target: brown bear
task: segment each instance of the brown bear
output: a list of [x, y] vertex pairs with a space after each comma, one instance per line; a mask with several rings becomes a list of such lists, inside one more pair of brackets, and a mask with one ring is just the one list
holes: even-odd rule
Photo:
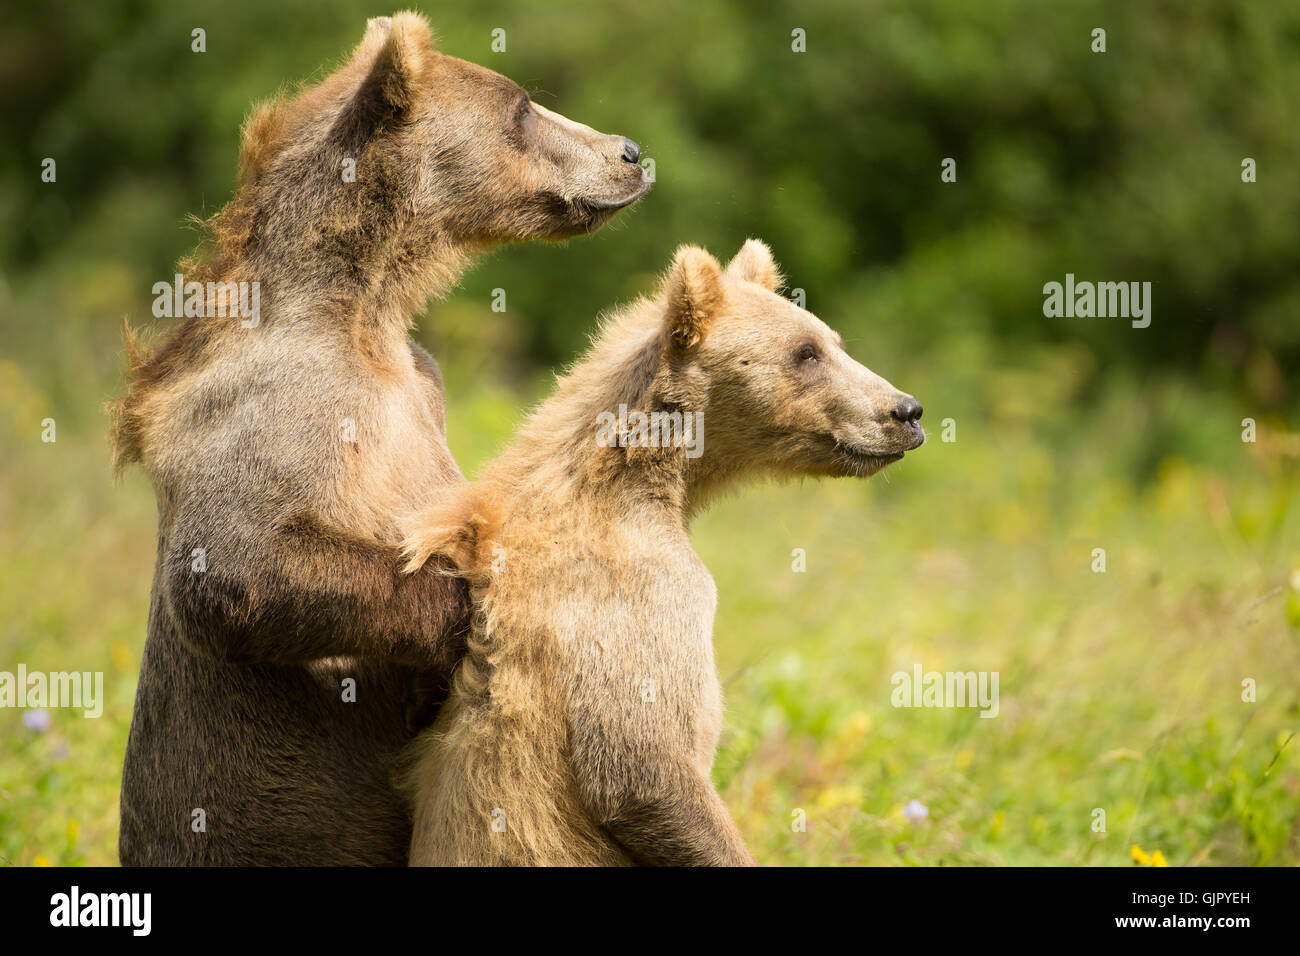
[[754, 862], [709, 777], [723, 709], [710, 636], [717, 597], [713, 581], [689, 542], [688, 522], [720, 491], [760, 475], [870, 476], [924, 442], [920, 404], [846, 355], [839, 334], [777, 293], [779, 273], [766, 246], [751, 239], [724, 270], [701, 248], [682, 248], [657, 298], [640, 301], [604, 324], [591, 351], [572, 369], [485, 474], [413, 521], [407, 536], [408, 570], [419, 571], [433, 557], [448, 559], [471, 583], [476, 621], [448, 699], [433, 726], [413, 747], [407, 776], [417, 804], [411, 863], [476, 865], [747, 864]]
[[[587, 128], [536, 105], [518, 85], [494, 72], [436, 51], [423, 18], [407, 13], [372, 21], [352, 59], [318, 85], [258, 109], [245, 126], [236, 195], [212, 220], [212, 247], [184, 267], [185, 316], [148, 355], [132, 347], [129, 391], [112, 409], [117, 463], [142, 462], [159, 500], [158, 546], [147, 639], [122, 779], [120, 857], [123, 864], [405, 864], [412, 814], [393, 781], [393, 762], [430, 710], [461, 650], [468, 605], [464, 583], [430, 570], [402, 576], [398, 517], [463, 480], [445, 443], [443, 390], [438, 366], [408, 335], [413, 313], [452, 285], [475, 253], [507, 240], [564, 238], [593, 231], [648, 189], [634, 142]], [[254, 310], [229, 319], [223, 296], [251, 287]]]

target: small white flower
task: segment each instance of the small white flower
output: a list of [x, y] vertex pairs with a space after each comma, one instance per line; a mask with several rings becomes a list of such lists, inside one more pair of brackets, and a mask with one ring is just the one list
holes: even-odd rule
[[929, 811], [927, 807], [918, 800], [912, 799], [903, 809], [903, 814], [908, 821], [914, 823], [928, 818]]
[[25, 727], [33, 731], [42, 732], [49, 729], [52, 721], [50, 712], [43, 708], [34, 708], [23, 711], [21, 719]]

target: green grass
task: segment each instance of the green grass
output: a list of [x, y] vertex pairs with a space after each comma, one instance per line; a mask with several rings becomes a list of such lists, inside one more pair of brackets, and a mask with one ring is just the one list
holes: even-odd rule
[[[966, 468], [943, 473], [975, 452], [936, 444], [899, 468], [888, 487], [806, 487], [755, 491], [714, 511], [698, 528], [699, 549], [715, 573], [721, 593], [717, 635], [722, 672], [729, 675], [729, 731], [717, 764], [721, 787], [760, 859], [771, 863], [1128, 864], [1131, 845], [1160, 850], [1170, 864], [1296, 863], [1300, 778], [1289, 734], [1300, 725], [1294, 677], [1300, 648], [1285, 617], [1284, 564], [1241, 562], [1236, 530], [1216, 524], [1209, 500], [1220, 490], [1217, 477], [1175, 464], [1149, 494], [1067, 511], [995, 488], [1039, 467], [1035, 454], [1014, 454], [973, 483]], [[927, 670], [997, 671], [1000, 678], [1000, 715], [982, 720], [974, 710], [893, 708], [889, 675], [919, 663]], [[901, 809], [914, 799], [928, 807], [928, 820], [909, 823]], [[789, 572], [792, 547], [808, 549], [808, 572]], [[1107, 547], [1107, 573], [1090, 570], [1093, 546]], [[1257, 681], [1257, 703], [1241, 701], [1244, 678]], [[791, 831], [794, 809], [806, 811], [806, 833]], [[1105, 832], [1092, 831], [1095, 810], [1105, 811]]]
[[[1107, 471], [1124, 453], [1127, 407], [1150, 407], [1175, 397], [1155, 389], [1139, 402], [1079, 415], [1063, 448], [1000, 416], [973, 425], [955, 409], [934, 408], [930, 443], [872, 484], [833, 483], [752, 490], [716, 508], [696, 526], [697, 547], [717, 579], [721, 600], [716, 632], [721, 670], [729, 676], [728, 732], [717, 763], [717, 779], [759, 858], [774, 864], [1130, 864], [1130, 847], [1160, 851], [1169, 864], [1296, 864], [1300, 847], [1299, 729], [1300, 601], [1294, 491], [1294, 434], [1245, 445], [1227, 407], [1190, 410], [1227, 466], [1223, 469], [1167, 456], [1141, 488]], [[974, 710], [893, 708], [890, 676], [919, 662], [925, 670], [996, 671], [1000, 677], [1000, 714], [984, 720]], [[951, 414], [964, 422], [955, 443], [937, 442], [937, 420]], [[927, 819], [909, 822], [901, 811], [913, 799], [928, 807]], [[791, 572], [793, 548], [807, 550], [807, 572]], [[1093, 573], [1093, 548], [1106, 549], [1106, 573]], [[806, 812], [806, 833], [791, 830], [794, 810]], [[1245, 679], [1256, 681], [1256, 703], [1242, 701]]]
[[[729, 706], [714, 776], [760, 862], [775, 864], [1130, 864], [1130, 846], [1160, 851], [1170, 865], [1300, 863], [1300, 742], [1286, 743], [1300, 726], [1296, 673], [1300, 671], [1300, 508], [1293, 496], [1299, 436], [1263, 421], [1258, 444], [1242, 444], [1233, 403], [1172, 383], [1115, 383], [1086, 402], [1065, 387], [1061, 352], [1012, 369], [933, 356], [896, 380], [926, 399], [931, 442], [875, 480], [754, 485], [719, 503], [695, 524], [694, 539], [719, 586], [716, 646]], [[116, 863], [117, 791], [145, 625], [155, 532], [152, 492], [138, 470], [113, 486], [98, 406], [119, 359], [108, 345], [80, 365], [38, 378], [27, 363], [0, 361], [3, 550], [0, 555], [0, 669], [104, 670], [107, 702], [102, 719], [54, 709], [48, 731], [29, 731], [14, 710], [0, 711], [0, 854], [17, 865]], [[452, 447], [470, 476], [508, 437], [526, 400], [508, 390], [479, 387], [449, 368]], [[927, 670], [998, 671], [1001, 713], [983, 720], [974, 709], [894, 709], [890, 675], [918, 663]], [[40, 442], [40, 419], [60, 408], [57, 443]], [[914, 799], [929, 809], [927, 818], [908, 821], [902, 808]], [[1092, 572], [1093, 548], [1106, 548], [1107, 571]], [[957, 441], [939, 440], [947, 416], [957, 420]], [[1257, 682], [1257, 702], [1242, 702], [1242, 681]], [[791, 570], [796, 547], [806, 553], [806, 572]], [[1097, 809], [1105, 812], [1105, 832], [1093, 831]]]

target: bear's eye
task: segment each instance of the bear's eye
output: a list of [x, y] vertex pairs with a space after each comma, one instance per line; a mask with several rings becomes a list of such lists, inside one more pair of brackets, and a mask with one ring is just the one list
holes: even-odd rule
[[811, 343], [806, 343], [797, 350], [796, 356], [798, 361], [802, 363], [809, 362], [817, 362], [820, 356], [816, 346]]

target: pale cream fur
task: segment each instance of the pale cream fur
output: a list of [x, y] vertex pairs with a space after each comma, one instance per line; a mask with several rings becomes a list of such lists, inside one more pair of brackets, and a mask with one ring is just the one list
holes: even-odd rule
[[[417, 743], [411, 780], [417, 806], [411, 861], [418, 864], [597, 865], [636, 863], [747, 865], [754, 862], [709, 777], [722, 719], [722, 695], [712, 655], [715, 585], [689, 542], [688, 522], [713, 494], [740, 479], [766, 473], [867, 476], [919, 441], [919, 430], [890, 418], [901, 393], [845, 355], [835, 332], [776, 293], [780, 275], [765, 245], [751, 239], [725, 271], [703, 249], [682, 248], [657, 297], [639, 302], [605, 322], [590, 353], [574, 367], [480, 479], [410, 525], [406, 543], [412, 570], [436, 554], [448, 557], [471, 584], [477, 615], [469, 649], [436, 725]], [[624, 403], [631, 409], [704, 412], [704, 454], [688, 459], [683, 448], [603, 447], [597, 440], [597, 416]]]

